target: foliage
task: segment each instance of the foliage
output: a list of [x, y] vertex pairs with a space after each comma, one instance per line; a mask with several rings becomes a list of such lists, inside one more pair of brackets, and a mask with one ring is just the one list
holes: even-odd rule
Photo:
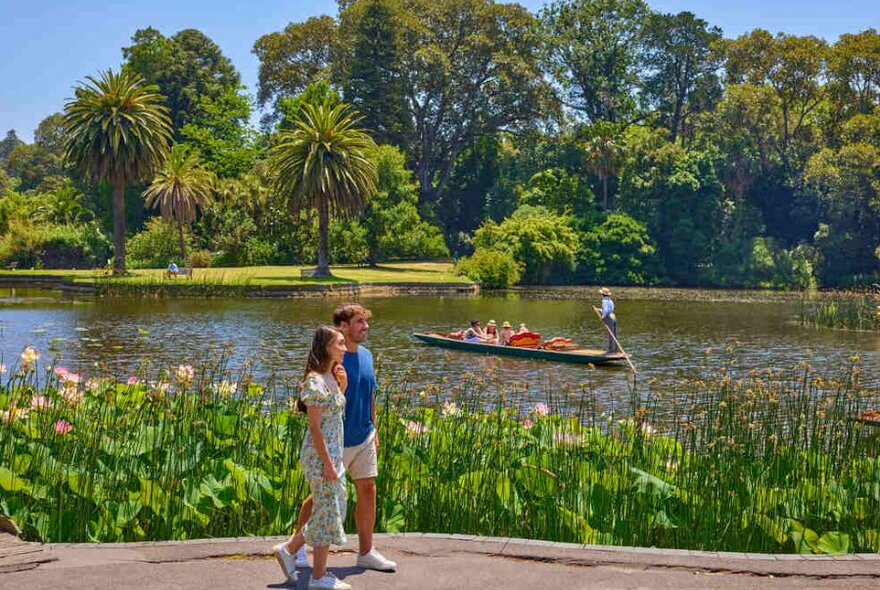
[[180, 145], [173, 147], [166, 161], [144, 193], [146, 207], [158, 208], [163, 218], [176, 221], [179, 233], [180, 260], [186, 260], [186, 251], [184, 237], [184, 227], [192, 224], [196, 217], [197, 208], [205, 209], [210, 203], [215, 180], [214, 175], [200, 166], [198, 153], [189, 153]]
[[[178, 224], [158, 216], [148, 220], [144, 230], [134, 235], [128, 242], [128, 249], [131, 257], [130, 264], [132, 268], [165, 268], [172, 260], [179, 265], [184, 265], [185, 259], [180, 258]], [[184, 239], [191, 250], [192, 237], [189, 231], [184, 228]]]
[[622, 213], [612, 213], [600, 224], [592, 228], [583, 234], [583, 246], [578, 256], [578, 274], [590, 283], [613, 284], [647, 284], [655, 281], [654, 268], [654, 256], [656, 249], [651, 240], [645, 225]]
[[203, 99], [214, 101], [240, 86], [240, 77], [229, 59], [223, 55], [219, 47], [201, 31], [194, 29], [183, 29], [168, 39], [156, 29], [149, 27], [137, 31], [131, 38], [133, 45], [123, 48], [124, 72], [139, 75], [148, 85], [156, 85], [165, 99], [165, 103], [176, 135], [186, 123], [192, 123]]
[[[724, 551], [811, 553], [876, 552], [880, 504], [874, 492], [880, 470], [877, 436], [846, 418], [861, 411], [879, 392], [859, 386], [856, 366], [831, 379], [802, 367], [790, 372], [738, 373], [727, 367], [681, 384], [680, 378], [664, 380], [620, 403], [617, 418], [601, 414], [593, 391], [572, 392], [543, 388], [513, 405], [507, 387], [493, 396], [471, 376], [451, 388], [432, 387], [418, 397], [399, 384], [383, 383], [379, 421], [383, 477], [379, 479], [377, 529], [511, 536], [569, 542]], [[0, 467], [1, 509], [21, 526], [27, 539], [47, 542], [156, 540], [281, 534], [295, 518], [307, 488], [296, 458], [307, 424], [287, 407], [297, 385], [282, 379], [263, 384], [227, 369], [221, 355], [121, 381], [104, 374], [84, 375], [58, 365], [50, 372], [28, 351], [0, 382], [1, 445], [8, 450]]]
[[418, 195], [417, 191], [418, 185], [412, 180], [412, 174], [405, 166], [405, 155], [397, 148], [383, 145], [378, 147], [374, 156], [377, 175], [377, 192], [372, 198], [363, 213], [362, 220], [368, 250], [365, 254], [371, 263], [395, 259], [419, 259], [445, 257], [449, 254], [440, 228], [422, 219], [417, 209]]
[[232, 89], [215, 98], [202, 96], [191, 117], [191, 121], [180, 128], [180, 134], [186, 144], [201, 154], [205, 167], [222, 178], [238, 178], [251, 169], [257, 156], [254, 133], [248, 128], [251, 111], [250, 99]]
[[569, 282], [571, 273], [575, 266], [575, 259], [579, 244], [578, 236], [572, 227], [571, 218], [553, 213], [543, 207], [525, 205], [520, 207], [508, 218], [499, 224], [489, 221], [476, 231], [474, 237], [474, 244], [477, 249], [496, 250], [511, 254], [516, 262], [522, 266], [522, 283], [527, 284], [540, 284]]
[[633, 116], [636, 106], [632, 95], [638, 81], [637, 72], [638, 56], [644, 21], [648, 14], [647, 5], [640, 0], [558, 0], [547, 5], [541, 13], [549, 52], [547, 67], [566, 98], [566, 105], [576, 111], [590, 122], [607, 121], [620, 124]]
[[516, 261], [511, 253], [499, 250], [478, 248], [471, 256], [460, 259], [456, 265], [456, 272], [467, 277], [480, 285], [484, 288], [495, 289], [507, 288], [519, 282], [522, 274], [522, 265]]
[[319, 239], [317, 275], [329, 276], [328, 233], [330, 216], [350, 216], [360, 211], [376, 191], [376, 169], [369, 156], [375, 148], [374, 141], [362, 130], [355, 127], [359, 119], [345, 103], [333, 107], [326, 103], [322, 105], [303, 105], [303, 116], [295, 120], [293, 131], [282, 132], [271, 153], [272, 164], [277, 173], [276, 191], [287, 200], [292, 210], [296, 212], [306, 208], [317, 209], [319, 224]]
[[257, 99], [261, 107], [271, 103], [274, 108], [274, 116], [270, 118], [277, 120], [280, 114], [277, 109], [279, 99], [283, 97], [291, 97], [303, 92], [310, 83], [330, 79], [331, 55], [337, 43], [337, 25], [333, 18], [328, 16], [310, 17], [302, 23], [289, 23], [282, 32], [275, 32], [260, 37], [254, 44], [253, 52], [260, 61]]
[[113, 187], [114, 273], [125, 274], [125, 240], [124, 189], [128, 183], [147, 179], [166, 157], [171, 129], [165, 107], [161, 106], [156, 86], [144, 85], [140, 77], [123, 72], [118, 73], [108, 70], [98, 79], [87, 77], [88, 83], [75, 89], [76, 98], [65, 105], [65, 129], [68, 135], [65, 157], [79, 168], [84, 175], [94, 180], [110, 183]]
[[21, 268], [69, 269], [103, 267], [110, 255], [110, 243], [108, 239], [94, 223], [66, 224], [44, 223], [38, 225], [18, 218], [8, 224], [5, 232], [0, 235], [0, 266], [15, 263]]

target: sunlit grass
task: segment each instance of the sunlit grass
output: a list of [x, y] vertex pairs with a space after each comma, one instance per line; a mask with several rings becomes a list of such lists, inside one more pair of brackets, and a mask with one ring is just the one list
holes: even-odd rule
[[221, 286], [297, 286], [321, 284], [362, 283], [419, 283], [464, 284], [470, 281], [455, 274], [451, 263], [437, 262], [408, 262], [404, 263], [384, 263], [375, 268], [359, 267], [355, 265], [331, 266], [332, 278], [310, 278], [301, 276], [301, 270], [314, 268], [310, 266], [279, 266], [196, 268], [192, 280], [185, 277], [167, 278], [163, 269], [146, 269], [132, 270], [127, 277], [113, 277], [104, 271], [70, 270], [30, 270], [0, 271], [0, 276], [24, 276], [43, 275], [56, 276], [80, 282], [97, 281], [112, 285], [140, 285], [175, 284], [186, 285], [199, 284]]
[[[833, 379], [802, 365], [787, 371], [736, 371], [732, 360], [699, 379], [645, 383], [618, 395], [615, 407], [601, 406], [589, 388], [500, 386], [493, 375], [466, 377], [415, 391], [403, 379], [383, 384], [380, 413], [379, 530], [464, 533], [576, 542], [718, 550], [827, 553], [880, 550], [880, 441], [873, 427], [849, 419], [878, 403], [878, 390], [862, 388], [857, 360]], [[251, 381], [249, 365], [231, 373], [222, 352], [193, 366], [146, 368], [133, 378], [78, 374], [66, 369], [47, 370], [32, 350], [0, 377], [0, 450], [0, 509], [21, 525], [28, 538], [49, 541], [110, 541], [282, 534], [289, 531], [307, 489], [296, 461], [305, 426], [303, 416], [290, 410], [297, 383], [273, 377], [263, 384]]]

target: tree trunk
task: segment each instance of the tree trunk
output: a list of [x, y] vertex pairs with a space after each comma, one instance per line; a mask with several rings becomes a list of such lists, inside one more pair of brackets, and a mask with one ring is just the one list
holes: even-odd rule
[[607, 185], [608, 175], [602, 177], [603, 189], [603, 210], [608, 211], [608, 189]]
[[318, 200], [319, 224], [319, 238], [318, 261], [314, 276], [319, 277], [327, 277], [331, 276], [329, 265], [328, 252], [329, 211], [328, 204], [326, 198], [322, 197]]
[[112, 207], [113, 215], [114, 255], [113, 274], [118, 276], [126, 274], [126, 252], [125, 229], [125, 206], [124, 199], [125, 185], [124, 181], [114, 179], [113, 185]]
[[181, 260], [181, 266], [186, 266], [186, 251], [185, 244], [183, 223], [178, 220], [178, 232], [179, 244]]

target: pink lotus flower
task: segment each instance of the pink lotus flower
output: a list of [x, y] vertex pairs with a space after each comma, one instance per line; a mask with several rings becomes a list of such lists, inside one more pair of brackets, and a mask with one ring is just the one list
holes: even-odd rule
[[101, 380], [96, 378], [89, 378], [85, 384], [86, 389], [93, 392], [100, 388], [101, 384]]
[[535, 414], [540, 417], [549, 415], [549, 407], [544, 403], [540, 402], [535, 404], [534, 411]]
[[195, 369], [190, 365], [179, 365], [176, 369], [175, 374], [176, 380], [181, 383], [190, 383], [193, 379], [195, 375]]
[[65, 420], [59, 420], [54, 423], [53, 427], [56, 434], [61, 435], [65, 435], [73, 430], [73, 425]]
[[130, 376], [127, 381], [127, 384], [131, 386], [133, 385], [137, 385], [140, 381], [139, 380], [136, 376]]
[[65, 376], [69, 374], [69, 370], [64, 367], [60, 366], [56, 366], [53, 370], [56, 376], [63, 379]]
[[534, 422], [528, 419], [524, 419], [522, 422], [522, 426], [526, 429], [530, 429], [534, 426]]
[[5, 364], [0, 363], [0, 375], [1, 375], [7, 372], [7, 368]]

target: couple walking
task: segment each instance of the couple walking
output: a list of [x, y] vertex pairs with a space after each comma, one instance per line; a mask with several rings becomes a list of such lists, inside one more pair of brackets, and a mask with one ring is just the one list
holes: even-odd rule
[[345, 472], [353, 480], [357, 495], [355, 518], [359, 542], [357, 567], [391, 572], [396, 571], [396, 563], [385, 558], [373, 547], [372, 538], [376, 515], [376, 490], [378, 435], [376, 430], [375, 401], [376, 382], [372, 355], [363, 345], [369, 329], [370, 311], [358, 304], [345, 304], [335, 308], [332, 326], [319, 327], [315, 333], [308, 356], [299, 407], [307, 414], [308, 428], [301, 448], [300, 463], [311, 492], [301, 507], [297, 532], [286, 542], [273, 546], [273, 552], [289, 581], [297, 582], [299, 568], [308, 567], [305, 545], [313, 546], [313, 565], [309, 588], [319, 590], [350, 590], [350, 586], [326, 570], [330, 545], [346, 543], [343, 525], [346, 513], [346, 493]]

